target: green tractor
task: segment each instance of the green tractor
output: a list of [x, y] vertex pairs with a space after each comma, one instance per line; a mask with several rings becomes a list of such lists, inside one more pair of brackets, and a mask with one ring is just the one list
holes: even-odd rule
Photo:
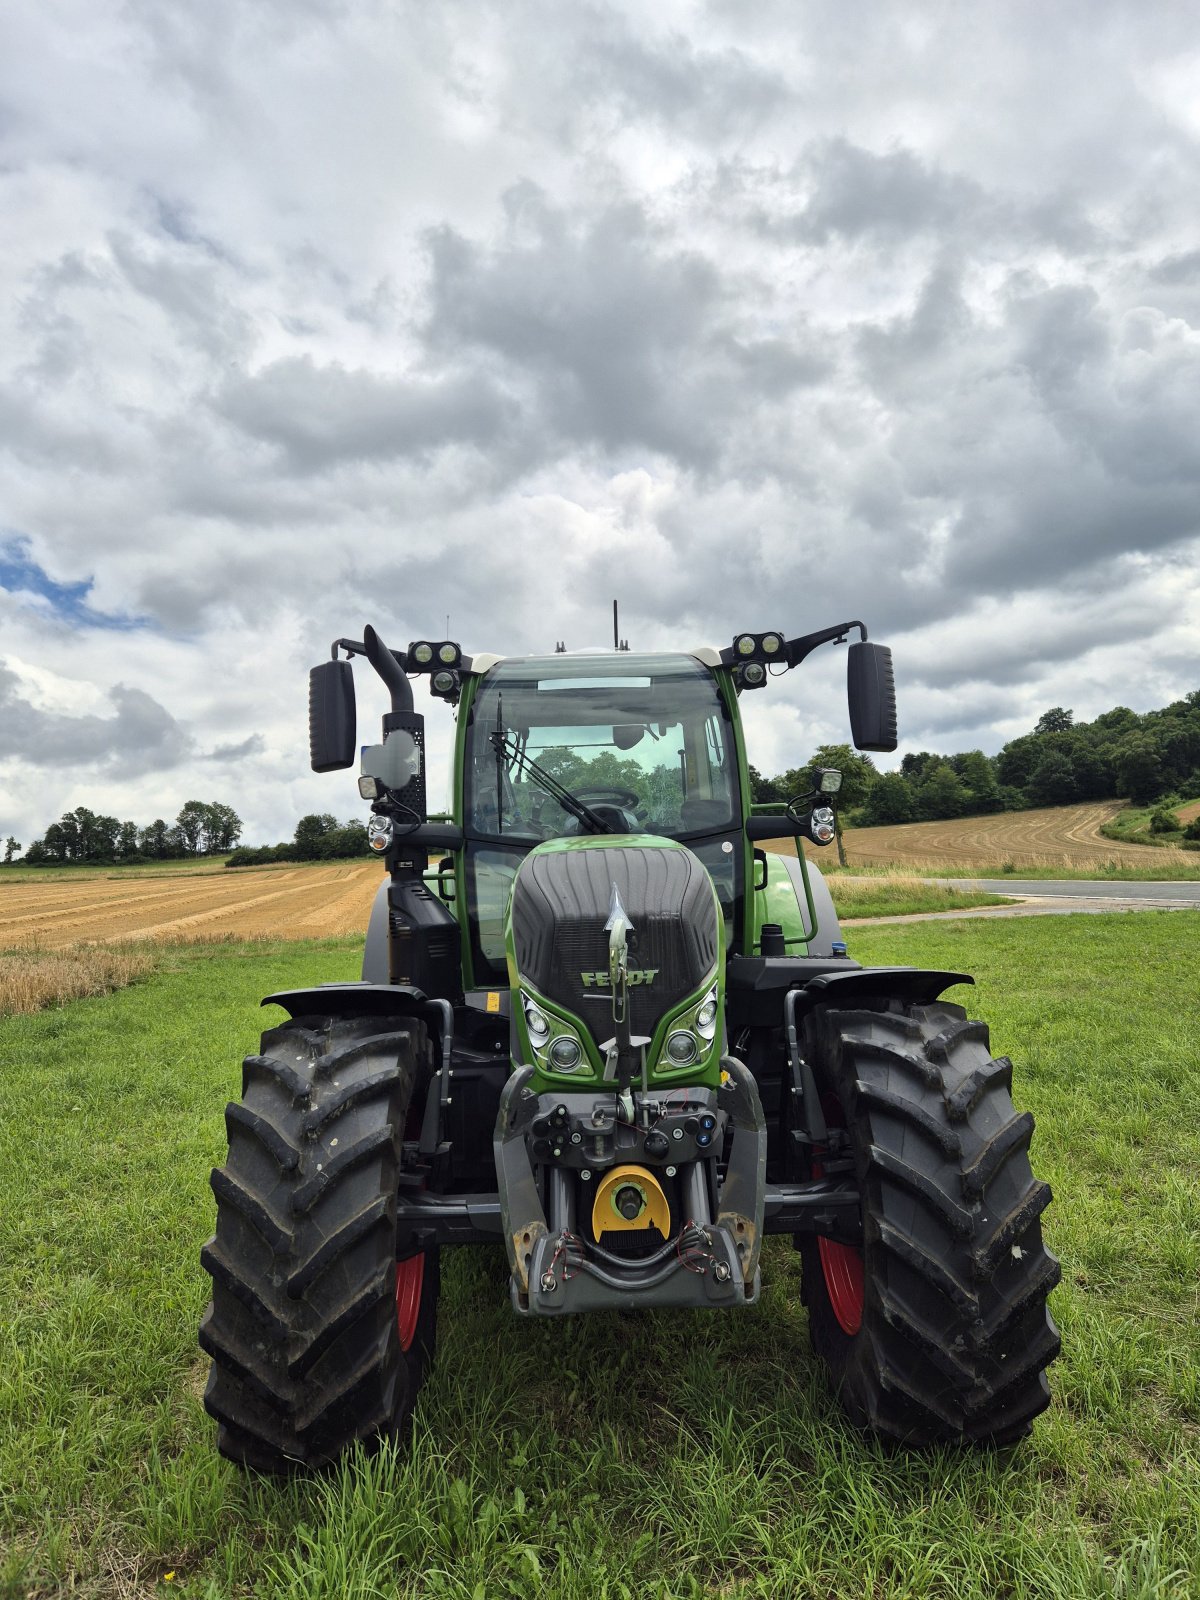
[[[319, 1465], [402, 1430], [433, 1354], [441, 1247], [472, 1244], [506, 1251], [513, 1313], [522, 1318], [659, 1307], [741, 1311], [758, 1301], [763, 1238], [789, 1234], [799, 1254], [812, 1343], [852, 1424], [906, 1444], [1015, 1441], [1049, 1401], [1044, 1371], [1060, 1347], [1046, 1300], [1060, 1273], [1039, 1226], [1051, 1192], [1029, 1170], [1032, 1118], [1012, 1109], [1009, 1060], [990, 1056], [987, 1028], [941, 994], [972, 979], [961, 972], [860, 965], [847, 955], [827, 887], [803, 853], [765, 853], [767, 840], [832, 841], [838, 772], [815, 771], [810, 791], [771, 811], [753, 805], [738, 700], [825, 643], [848, 641], [848, 711], [858, 749], [896, 748], [891, 654], [851, 621], [804, 636], [744, 632], [726, 649], [466, 657], [455, 642], [422, 640], [393, 652], [369, 626], [362, 641], [340, 639], [310, 677], [311, 766], [320, 772], [351, 767], [356, 755], [352, 657], [365, 656], [391, 692], [380, 743], [362, 748], [359, 793], [371, 802], [370, 843], [387, 864], [367, 930], [361, 981], [273, 994], [262, 1001], [288, 1014], [244, 1062], [242, 1098], [227, 1107], [228, 1161], [212, 1173], [218, 1224], [201, 1257], [214, 1286], [199, 1338], [212, 1363], [205, 1398], [224, 1455], [264, 1472]], [[423, 718], [413, 710], [412, 678], [457, 712], [452, 822], [427, 817]]]

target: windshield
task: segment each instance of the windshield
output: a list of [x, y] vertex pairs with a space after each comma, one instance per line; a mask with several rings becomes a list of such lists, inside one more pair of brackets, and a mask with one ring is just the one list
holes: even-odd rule
[[[517, 843], [591, 831], [644, 832], [686, 838], [738, 826], [736, 755], [714, 677], [691, 656], [622, 654], [599, 657], [552, 656], [501, 663], [486, 675], [473, 704], [467, 744], [465, 810], [471, 833]], [[573, 810], [556, 799], [555, 789], [566, 791], [583, 805]]]

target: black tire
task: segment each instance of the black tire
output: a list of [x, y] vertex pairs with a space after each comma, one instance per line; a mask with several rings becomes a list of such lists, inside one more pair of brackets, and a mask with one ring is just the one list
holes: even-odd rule
[[[396, 1264], [414, 1254], [412, 1242], [397, 1237], [396, 1202], [406, 1128], [419, 1119], [432, 1062], [425, 1026], [410, 1018], [308, 1018], [290, 1021], [263, 1034], [261, 1053], [243, 1062], [243, 1100], [227, 1106], [228, 1160], [210, 1177], [217, 1204], [217, 1231], [200, 1256], [213, 1281], [213, 1298], [200, 1327], [200, 1344], [213, 1360], [203, 1403], [218, 1423], [219, 1452], [244, 1465], [274, 1473], [331, 1462], [357, 1440], [368, 1442], [399, 1432], [409, 1415], [434, 1343], [439, 1266], [436, 1250], [425, 1251], [419, 1275]], [[405, 1280], [410, 1290], [404, 1329], [398, 1315], [398, 1287]]]
[[836, 1147], [841, 1122], [863, 1198], [859, 1326], [854, 1332], [855, 1286], [844, 1274], [854, 1261], [810, 1235], [802, 1239], [803, 1287], [814, 1348], [827, 1365], [834, 1390], [854, 1424], [909, 1445], [962, 1441], [1001, 1445], [1023, 1437], [1050, 1400], [1044, 1369], [1057, 1356], [1061, 1341], [1045, 1302], [1060, 1276], [1059, 1262], [1043, 1247], [1039, 1217], [1051, 1198], [1049, 1186], [1034, 1179], [1027, 1154], [1034, 1123], [1029, 1113], [1015, 1114], [1010, 1096], [1011, 1062], [990, 1057], [987, 1025], [969, 1021], [960, 1006], [943, 1004], [853, 1012], [819, 1008], [808, 1021], [808, 1047]]

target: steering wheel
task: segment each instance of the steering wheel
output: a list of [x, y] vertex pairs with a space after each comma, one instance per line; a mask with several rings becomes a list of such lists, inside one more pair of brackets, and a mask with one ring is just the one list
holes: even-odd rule
[[574, 797], [589, 806], [592, 802], [614, 804], [632, 809], [640, 806], [641, 798], [637, 793], [629, 789], [617, 787], [601, 788], [573, 791]]

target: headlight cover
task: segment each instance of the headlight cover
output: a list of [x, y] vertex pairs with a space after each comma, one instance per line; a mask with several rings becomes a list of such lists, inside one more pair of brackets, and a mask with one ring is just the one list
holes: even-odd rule
[[694, 1070], [709, 1057], [719, 1024], [719, 984], [713, 981], [701, 998], [670, 1020], [653, 1069], [657, 1074], [664, 1075]]
[[559, 1076], [589, 1075], [595, 1072], [595, 1065], [590, 1061], [585, 1044], [574, 1026], [526, 991], [521, 991], [520, 998], [525, 1027], [536, 1066], [544, 1073]]

